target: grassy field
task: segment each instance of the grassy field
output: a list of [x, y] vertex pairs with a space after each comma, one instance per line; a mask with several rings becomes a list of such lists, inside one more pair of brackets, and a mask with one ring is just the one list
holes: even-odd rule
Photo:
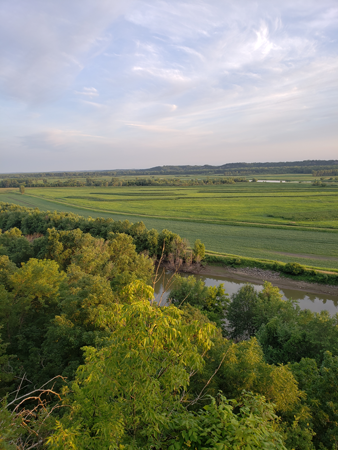
[[27, 194], [36, 196], [42, 199], [60, 202], [79, 207], [111, 212], [170, 219], [178, 219], [216, 223], [242, 222], [250, 224], [290, 225], [314, 228], [325, 228], [338, 229], [338, 186], [316, 187], [307, 184], [271, 183], [238, 183], [234, 185], [179, 187], [162, 186], [158, 187], [115, 187], [53, 188], [30, 188], [26, 189]]
[[186, 238], [192, 243], [199, 238], [204, 242], [208, 250], [251, 257], [271, 259], [286, 262], [293, 261], [312, 266], [326, 268], [338, 268], [338, 186], [314, 187], [309, 184], [289, 183], [238, 183], [234, 185], [186, 187], [123, 187], [47, 188], [27, 188], [25, 196], [8, 190], [0, 193], [0, 201], [6, 201], [29, 207], [37, 207], [42, 210], [55, 210], [72, 212], [88, 217], [111, 217], [116, 220], [143, 221], [148, 228], [162, 229], [167, 228]]

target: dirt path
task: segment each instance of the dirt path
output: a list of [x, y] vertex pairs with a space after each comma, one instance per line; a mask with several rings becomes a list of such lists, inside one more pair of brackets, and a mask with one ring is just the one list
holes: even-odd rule
[[337, 261], [338, 259], [338, 257], [332, 256], [322, 256], [311, 254], [305, 254], [295, 253], [297, 254], [277, 251], [274, 253], [279, 254], [285, 256], [295, 257], [300, 258], [308, 258], [322, 260], [330, 260]]

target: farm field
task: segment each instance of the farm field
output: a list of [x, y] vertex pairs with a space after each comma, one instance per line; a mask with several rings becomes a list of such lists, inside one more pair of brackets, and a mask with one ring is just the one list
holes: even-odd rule
[[195, 239], [200, 239], [205, 243], [207, 250], [256, 258], [263, 258], [286, 262], [293, 261], [316, 267], [338, 269], [338, 187], [316, 188], [310, 185], [272, 183], [238, 184], [229, 186], [161, 187], [139, 187], [27, 188], [25, 196], [10, 190], [0, 192], [0, 200], [28, 207], [37, 207], [42, 210], [55, 210], [75, 213], [87, 217], [110, 217], [116, 220], [143, 221], [148, 228], [154, 228], [160, 231], [165, 228], [172, 230], [193, 243]]
[[69, 205], [101, 211], [169, 219], [200, 221], [212, 223], [237, 223], [297, 226], [313, 228], [329, 228], [338, 230], [338, 186], [315, 187], [307, 184], [275, 183], [238, 183], [231, 185], [179, 187], [172, 186], [122, 187], [42, 188], [27, 188], [25, 197], [32, 195], [41, 199], [65, 203]]

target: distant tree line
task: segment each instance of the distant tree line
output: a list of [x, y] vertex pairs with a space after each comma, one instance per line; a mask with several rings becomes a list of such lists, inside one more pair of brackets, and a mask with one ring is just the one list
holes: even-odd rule
[[113, 170], [91, 171], [48, 172], [34, 173], [0, 174], [0, 179], [13, 178], [11, 179], [34, 178], [42, 179], [55, 178], [75, 178], [129, 176], [168, 175], [221, 175], [232, 176], [252, 174], [266, 174], [297, 173], [312, 174], [313, 171], [332, 170], [337, 170], [338, 160], [308, 160], [304, 161], [284, 162], [248, 163], [230, 163], [217, 166], [208, 165], [198, 166], [183, 165], [181, 166], [157, 166], [149, 169], [129, 170]]
[[20, 186], [29, 187], [73, 187], [96, 186], [100, 187], [117, 186], [188, 186], [211, 185], [233, 184], [239, 182], [247, 182], [248, 180], [243, 177], [224, 177], [197, 179], [163, 178], [131, 178], [124, 179], [120, 177], [114, 177], [109, 181], [102, 178], [87, 177], [85, 180], [79, 179], [53, 180], [48, 181], [47, 179], [41, 180], [37, 178], [22, 178], [18, 179], [14, 178], [7, 178], [0, 181], [0, 188], [20, 188]]
[[316, 177], [329, 176], [337, 176], [338, 174], [338, 169], [330, 169], [328, 170], [314, 170], [312, 173], [312, 175]]
[[[29, 187], [81, 187], [86, 185], [86, 181], [79, 179], [54, 180], [50, 180], [44, 179], [42, 180], [38, 178], [7, 178], [0, 180], [0, 188], [19, 188], [20, 186]], [[100, 184], [101, 187], [104, 184]]]

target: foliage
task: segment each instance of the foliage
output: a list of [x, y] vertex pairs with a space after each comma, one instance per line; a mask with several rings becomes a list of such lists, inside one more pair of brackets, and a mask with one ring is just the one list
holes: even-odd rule
[[14, 227], [4, 233], [0, 233], [0, 254], [7, 255], [13, 262], [19, 266], [22, 262], [26, 262], [30, 258], [33, 256], [33, 250], [32, 246], [28, 240], [24, 237], [19, 229]]
[[4, 255], [0, 257], [0, 285], [2, 285], [7, 289], [9, 288], [10, 284], [10, 276], [17, 270], [17, 266], [11, 261], [10, 260], [8, 256]]
[[39, 257], [52, 259], [58, 262], [63, 270], [67, 270], [69, 266], [74, 265], [78, 267], [83, 271], [95, 275], [99, 275], [110, 280], [113, 286], [120, 286], [125, 285], [136, 279], [142, 279], [147, 282], [152, 275], [153, 265], [152, 261], [146, 255], [137, 253], [132, 237], [123, 233], [115, 234], [110, 232], [106, 241], [102, 238], [94, 238], [88, 233], [84, 233], [79, 229], [67, 231], [58, 231], [54, 228], [47, 230], [46, 237], [36, 240], [35, 250]]
[[[208, 287], [195, 277], [177, 277], [172, 293], [173, 305], [161, 308], [153, 301], [153, 290], [147, 283], [152, 275], [153, 263], [148, 255], [159, 258], [164, 247], [166, 260], [200, 257], [204, 247], [197, 239], [193, 250], [187, 249], [187, 241], [167, 229], [148, 231], [143, 223], [115, 222], [110, 219], [87, 219], [71, 214], [42, 212], [6, 205], [0, 215], [0, 225], [4, 231], [0, 236], [0, 325], [3, 334], [0, 343], [0, 391], [4, 397], [0, 411], [0, 447], [21, 449], [44, 447], [48, 437], [50, 448], [141, 448], [245, 448], [284, 448], [302, 450], [328, 450], [337, 445], [337, 432], [338, 316], [301, 310], [295, 301], [283, 301], [279, 289], [267, 283], [259, 294], [247, 284], [229, 301], [222, 287]], [[59, 413], [60, 404], [42, 386], [55, 376], [54, 392], [59, 395], [62, 386], [64, 411]], [[293, 264], [284, 266], [296, 271], [300, 268]], [[227, 340], [221, 333], [229, 335], [234, 341]], [[226, 312], [228, 323], [226, 330], [224, 318]]]
[[219, 286], [207, 287], [204, 281], [200, 280], [193, 276], [190, 276], [186, 278], [175, 274], [174, 285], [170, 292], [170, 298], [173, 304], [180, 307], [185, 303], [188, 303], [192, 306], [197, 308], [206, 315], [208, 319], [216, 323], [219, 328], [223, 326], [224, 313], [229, 304], [228, 296], [225, 292], [222, 283]]
[[246, 393], [237, 401], [229, 401], [221, 394], [217, 399], [211, 398], [211, 403], [197, 413], [191, 412], [182, 417], [174, 417], [171, 427], [175, 433], [176, 437], [170, 441], [169, 450], [193, 448], [197, 450], [208, 449], [216, 450], [221, 448], [238, 449], [242, 448], [259, 449], [275, 449], [286, 450], [281, 436], [278, 431], [278, 418], [274, 413], [272, 405], [266, 403], [264, 397], [256, 396]]
[[304, 273], [304, 267], [297, 263], [288, 263], [284, 266], [283, 271], [286, 273], [293, 275], [299, 275], [303, 273]]
[[182, 321], [182, 313], [174, 306], [161, 308], [152, 306], [146, 301], [141, 301], [128, 305], [117, 305], [108, 312], [102, 313], [100, 321], [112, 330], [104, 347], [99, 350], [92, 347], [86, 347], [86, 363], [78, 369], [76, 378], [66, 399], [71, 408], [59, 424], [56, 432], [50, 439], [51, 448], [73, 447], [78, 448], [147, 448], [159, 445], [163, 439], [163, 429], [168, 428], [172, 415], [183, 411], [182, 401], [189, 383], [190, 376], [203, 365], [202, 354], [210, 348], [215, 327], [206, 323], [202, 328], [198, 322], [186, 324]]
[[205, 246], [203, 243], [202, 244], [200, 239], [197, 239], [194, 244], [193, 252], [195, 261], [200, 261], [204, 259], [205, 255]]
[[252, 336], [256, 336], [263, 350], [267, 362], [271, 364], [286, 364], [290, 362], [299, 362], [301, 358], [310, 357], [321, 363], [325, 351], [329, 350], [338, 356], [338, 315], [331, 317], [328, 312], [314, 313], [308, 310], [301, 310], [297, 303], [292, 300], [283, 300], [278, 288], [271, 285], [272, 284], [265, 281], [263, 290], [257, 294], [252, 286], [248, 284], [241, 288], [233, 297], [226, 314], [229, 330], [229, 337], [236, 339], [247, 339]]
[[246, 283], [237, 293], [233, 294], [227, 311], [226, 316], [228, 322], [229, 334], [230, 337], [236, 339], [243, 339], [254, 335], [256, 330], [254, 320], [255, 309], [258, 299], [258, 295], [252, 285]]
[[312, 417], [309, 421], [315, 433], [313, 440], [317, 448], [337, 449], [338, 443], [338, 356], [332, 356], [331, 352], [326, 352], [322, 363], [319, 367], [314, 359], [304, 358], [299, 362], [291, 365], [292, 370], [300, 386], [307, 394], [307, 403], [311, 411]]
[[232, 301], [229, 306], [226, 316], [228, 322], [229, 336], [234, 339], [246, 339], [254, 336], [261, 325], [266, 323], [279, 312], [280, 309], [289, 304], [282, 300], [282, 296], [278, 288], [273, 286], [268, 282], [264, 282], [264, 289], [258, 294], [252, 285], [248, 284], [244, 285], [239, 291], [232, 296]]
[[[4, 397], [7, 392], [13, 389], [13, 385], [11, 382], [13, 381], [14, 377], [13, 373], [11, 373], [10, 366], [10, 361], [15, 355], [8, 355], [6, 350], [9, 344], [5, 342], [4, 344], [0, 334], [0, 399]], [[1, 331], [2, 326], [0, 330]]]
[[[14, 237], [21, 237], [20, 231], [33, 239], [34, 255], [40, 257], [55, 257], [61, 252], [67, 251], [60, 262], [63, 266], [68, 263], [71, 256], [76, 248], [82, 247], [90, 241], [90, 237], [95, 238], [100, 238], [105, 240], [112, 239], [114, 235], [123, 234], [130, 236], [137, 252], [146, 252], [152, 257], [161, 257], [163, 250], [165, 256], [172, 252], [174, 242], [179, 242], [183, 240], [176, 234], [164, 228], [160, 234], [155, 229], [147, 230], [143, 222], [133, 224], [126, 220], [122, 222], [110, 219], [86, 219], [75, 214], [42, 212], [8, 204], [0, 206], [0, 227], [15, 235]], [[18, 227], [17, 231], [13, 232], [13, 227]], [[26, 244], [30, 246], [30, 241], [26, 240]], [[42, 238], [37, 238], [40, 232]]]
[[94, 276], [83, 272], [76, 266], [70, 266], [67, 275], [67, 286], [61, 293], [58, 312], [50, 323], [41, 349], [44, 360], [43, 372], [46, 379], [59, 374], [72, 379], [78, 366], [84, 362], [81, 348], [87, 345], [95, 345], [109, 334], [108, 330], [99, 324], [98, 319], [100, 312], [111, 308], [117, 300], [112, 291], [109, 281], [97, 275]]
[[41, 352], [41, 346], [50, 321], [57, 313], [61, 285], [65, 278], [65, 274], [59, 272], [58, 264], [54, 261], [31, 259], [8, 277], [8, 289], [0, 285], [0, 323], [3, 327], [3, 340], [9, 344], [8, 351], [16, 356], [11, 365], [15, 374], [20, 376], [22, 371], [28, 371], [31, 377], [31, 382], [41, 379], [40, 367], [43, 366], [43, 358]]
[[[265, 396], [267, 400], [275, 404], [277, 411], [284, 412], [290, 411], [297, 407], [302, 396], [300, 391], [290, 369], [286, 366], [276, 366], [267, 364], [263, 353], [257, 340], [253, 338], [248, 341], [243, 341], [237, 344], [232, 343], [223, 339], [217, 339], [214, 343], [214, 347], [210, 350], [209, 363], [204, 368], [200, 376], [198, 373], [193, 382], [196, 383], [196, 392], [209, 379], [219, 366], [220, 367], [209, 385], [209, 390], [211, 394], [215, 396], [220, 389], [228, 398], [239, 398], [243, 390], [247, 390]], [[223, 359], [223, 364], [219, 364]]]

